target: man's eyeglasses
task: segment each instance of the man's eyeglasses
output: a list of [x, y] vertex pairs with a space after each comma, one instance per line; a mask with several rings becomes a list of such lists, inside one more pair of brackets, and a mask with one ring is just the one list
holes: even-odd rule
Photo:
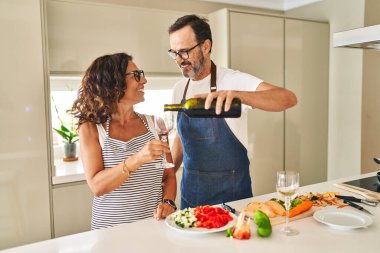
[[142, 77], [145, 77], [144, 71], [142, 70], [136, 70], [129, 72], [124, 75], [128, 76], [126, 75], [132, 75], [132, 73], [134, 77], [137, 82], [140, 82]]
[[189, 58], [189, 52], [191, 51], [198, 46], [204, 42], [201, 42], [188, 49], [184, 49], [180, 50], [177, 52], [173, 50], [172, 49], [168, 50], [168, 56], [174, 60], [176, 59], [177, 55], [182, 59], [185, 60]]

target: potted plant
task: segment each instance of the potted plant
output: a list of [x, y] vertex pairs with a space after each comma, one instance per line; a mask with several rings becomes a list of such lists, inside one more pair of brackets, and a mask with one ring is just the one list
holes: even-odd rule
[[59, 120], [60, 122], [60, 128], [53, 128], [56, 132], [56, 133], [62, 137], [64, 145], [64, 155], [63, 160], [66, 161], [73, 161], [78, 160], [77, 154], [76, 149], [77, 151], [77, 142], [79, 139], [79, 137], [74, 127], [73, 117], [71, 117], [71, 121], [69, 125], [65, 124], [64, 122], [59, 115], [59, 114], [58, 110], [54, 101], [54, 98], [52, 97], [53, 104]]
[[79, 139], [77, 134], [74, 130], [70, 129], [63, 124], [61, 124], [60, 129], [54, 128], [53, 128], [64, 140], [64, 155], [63, 160], [65, 161], [69, 161], [78, 160], [76, 149], [77, 146], [76, 143]]

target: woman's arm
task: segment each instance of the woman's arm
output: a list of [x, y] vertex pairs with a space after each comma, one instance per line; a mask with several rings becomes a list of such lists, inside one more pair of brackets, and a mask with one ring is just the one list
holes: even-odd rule
[[160, 142], [162, 141], [155, 140], [148, 142], [141, 150], [122, 162], [112, 168], [104, 169], [103, 162], [102, 152], [98, 137], [98, 132], [95, 123], [84, 123], [79, 130], [79, 134], [81, 157], [83, 164], [88, 185], [95, 196], [100, 196], [112, 191], [119, 187], [129, 176], [129, 174], [134, 172], [144, 163], [157, 159], [163, 152], [168, 150], [167, 144]]
[[[176, 197], [177, 185], [175, 172], [173, 167], [169, 169], [165, 169], [164, 171], [163, 180], [163, 199], [168, 199], [174, 201], [175, 201]], [[176, 210], [172, 206], [166, 203], [160, 203], [155, 211], [154, 216], [157, 220], [165, 218], [170, 214], [174, 212]]]

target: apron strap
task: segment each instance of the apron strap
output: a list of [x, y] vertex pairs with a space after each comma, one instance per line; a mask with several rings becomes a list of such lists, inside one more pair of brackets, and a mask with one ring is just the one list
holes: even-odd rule
[[[211, 92], [215, 92], [217, 90], [216, 79], [216, 66], [212, 60], [211, 63], [211, 75], [210, 90]], [[188, 88], [190, 82], [190, 78], [189, 78], [186, 85], [183, 95], [183, 100], [186, 100], [186, 96]]]
[[211, 79], [210, 90], [211, 92], [215, 92], [217, 90], [216, 81], [216, 66], [212, 60], [211, 63]]

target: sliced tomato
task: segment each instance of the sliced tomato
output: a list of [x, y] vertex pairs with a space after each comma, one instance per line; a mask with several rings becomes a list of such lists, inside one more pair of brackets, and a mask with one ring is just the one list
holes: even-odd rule
[[197, 221], [196, 226], [198, 227], [202, 227], [211, 229], [212, 228], [218, 228], [223, 226], [233, 219], [229, 213], [229, 211], [221, 209], [220, 207], [214, 207], [206, 205], [207, 206], [198, 206], [194, 209], [194, 213], [199, 223]]

